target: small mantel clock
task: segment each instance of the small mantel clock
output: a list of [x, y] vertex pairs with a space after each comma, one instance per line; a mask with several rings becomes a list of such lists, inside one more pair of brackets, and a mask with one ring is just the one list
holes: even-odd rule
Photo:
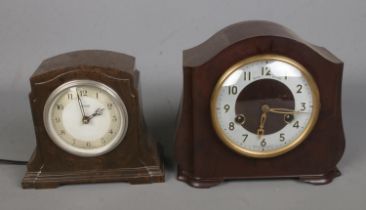
[[176, 156], [178, 164], [178, 179], [196, 187], [209, 187], [226, 180], [266, 178], [296, 178], [304, 182], [315, 184], [326, 184], [341, 174], [336, 166], [343, 153], [345, 145], [341, 116], [341, 84], [343, 63], [327, 50], [304, 41], [288, 29], [275, 23], [263, 21], [248, 21], [232, 25], [222, 30], [197, 47], [184, 51], [183, 57], [184, 73], [184, 88], [176, 139]]
[[109, 51], [91, 50], [86, 50], [67, 53], [50, 58], [44, 61], [30, 78], [31, 86], [30, 101], [36, 137], [37, 146], [27, 166], [27, 171], [22, 183], [23, 188], [51, 188], [66, 184], [70, 184], [125, 181], [132, 183], [147, 183], [164, 181], [164, 168], [159, 156], [157, 145], [149, 136], [145, 127], [141, 106], [141, 100], [139, 90], [139, 72], [135, 69], [134, 58], [124, 54]]

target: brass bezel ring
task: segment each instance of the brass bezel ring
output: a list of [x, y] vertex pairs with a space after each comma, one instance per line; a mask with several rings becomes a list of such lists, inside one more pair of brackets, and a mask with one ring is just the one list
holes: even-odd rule
[[[250, 57], [242, 60], [228, 68], [224, 73], [219, 79], [215, 86], [213, 93], [212, 93], [210, 105], [211, 109], [211, 115], [213, 126], [220, 140], [227, 146], [239, 154], [244, 155], [249, 157], [260, 158], [269, 158], [278, 156], [290, 151], [295, 148], [305, 140], [308, 136], [314, 127], [317, 121], [320, 109], [320, 99], [319, 90], [312, 76], [305, 67], [296, 61], [290, 58], [281, 55], [273, 54], [265, 54]], [[238, 69], [245, 65], [262, 60], [272, 60], [281, 61], [291, 65], [298, 69], [302, 74], [309, 85], [312, 95], [313, 104], [312, 111], [310, 118], [306, 126], [301, 134], [294, 140], [290, 143], [278, 149], [269, 151], [255, 151], [251, 150], [241, 147], [236, 144], [225, 134], [223, 130], [219, 124], [218, 119], [216, 112], [216, 104], [217, 98], [220, 92], [221, 87], [227, 78]]]

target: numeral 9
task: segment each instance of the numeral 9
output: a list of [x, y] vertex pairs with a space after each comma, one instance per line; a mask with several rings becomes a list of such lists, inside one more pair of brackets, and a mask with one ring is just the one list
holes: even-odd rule
[[225, 106], [224, 104], [224, 109], [226, 113], [230, 110], [230, 105], [226, 104]]

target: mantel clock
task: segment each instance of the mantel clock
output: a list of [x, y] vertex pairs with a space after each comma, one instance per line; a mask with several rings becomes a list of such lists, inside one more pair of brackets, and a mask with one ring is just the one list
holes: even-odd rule
[[30, 101], [36, 137], [37, 146], [27, 166], [27, 171], [22, 183], [23, 188], [51, 188], [66, 184], [70, 184], [125, 181], [132, 183], [141, 183], [162, 182], [164, 178], [164, 168], [159, 156], [157, 145], [150, 137], [146, 129], [142, 112], [139, 88], [139, 72], [135, 69], [134, 58], [124, 54], [108, 51], [89, 50], [67, 53], [44, 60], [30, 79], [31, 85]]
[[176, 153], [178, 165], [178, 179], [196, 187], [209, 187], [226, 180], [266, 178], [296, 178], [302, 181], [315, 184], [323, 184], [331, 182], [333, 178], [341, 174], [335, 166], [343, 154], [345, 144], [341, 116], [341, 84], [343, 63], [327, 50], [304, 41], [288, 29], [278, 24], [264, 21], [249, 21], [232, 25], [222, 30], [197, 47], [183, 51], [184, 88], [176, 139]]

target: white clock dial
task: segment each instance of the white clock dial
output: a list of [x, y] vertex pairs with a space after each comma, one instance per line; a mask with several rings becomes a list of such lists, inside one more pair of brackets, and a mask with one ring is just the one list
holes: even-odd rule
[[62, 85], [52, 92], [46, 103], [44, 111], [44, 120], [46, 129], [51, 139], [60, 147], [66, 151], [75, 155], [88, 157], [101, 155], [114, 149], [122, 140], [127, 130], [128, 122], [128, 117], [125, 105], [118, 95], [109, 87], [101, 83], [88, 80], [75, 80]]
[[262, 158], [278, 156], [294, 148], [304, 140], [307, 136], [316, 122], [319, 110], [319, 95], [317, 86], [311, 76], [304, 67], [295, 61], [286, 57], [275, 55], [263, 55], [249, 58], [240, 62], [227, 70], [217, 84], [214, 90], [211, 103], [211, 110], [214, 127], [221, 140], [231, 148], [240, 153], [249, 156]]

